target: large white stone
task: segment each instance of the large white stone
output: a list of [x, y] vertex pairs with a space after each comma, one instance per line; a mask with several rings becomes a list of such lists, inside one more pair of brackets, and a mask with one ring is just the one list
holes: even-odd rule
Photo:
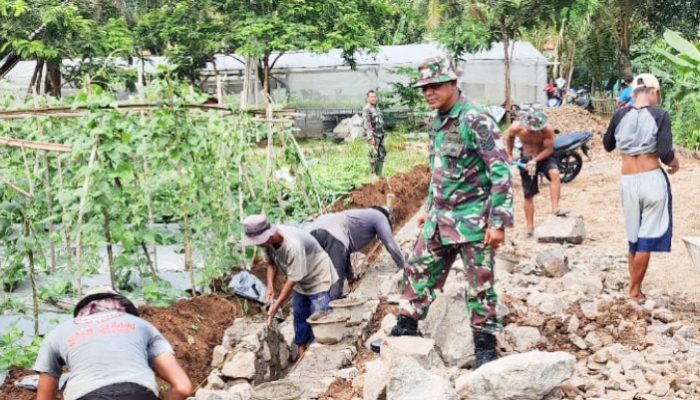
[[534, 233], [535, 237], [541, 242], [548, 242], [581, 244], [586, 236], [585, 226], [582, 219], [571, 217], [558, 217], [551, 214], [541, 225], [537, 227]]
[[255, 353], [247, 350], [242, 350], [235, 353], [229, 360], [225, 362], [222, 371], [222, 375], [233, 378], [253, 379], [256, 373], [256, 363], [255, 365], [256, 358]]
[[363, 122], [362, 117], [358, 114], [356, 114], [351, 117], [344, 119], [334, 128], [333, 133], [337, 136], [335, 137], [344, 138], [349, 141], [351, 141], [358, 137], [363, 136], [365, 133], [363, 126]]
[[576, 360], [573, 355], [563, 352], [548, 352], [535, 351], [508, 356], [486, 364], [473, 372], [462, 375], [456, 381], [455, 385], [462, 399], [477, 400], [540, 400], [555, 389], [572, 376]]
[[426, 336], [434, 340], [443, 360], [447, 366], [454, 366], [462, 368], [473, 362], [474, 354], [473, 334], [470, 325], [470, 319], [466, 311], [464, 296], [461, 291], [450, 291], [439, 295], [432, 304], [424, 321], [422, 330]]
[[414, 359], [409, 357], [403, 357], [395, 361], [395, 365], [391, 368], [387, 391], [386, 400], [458, 400], [459, 396], [450, 383], [445, 379], [437, 375], [427, 371]]
[[512, 324], [505, 327], [505, 334], [509, 342], [512, 344], [514, 349], [518, 352], [525, 352], [533, 348], [543, 341], [543, 339], [538, 329], [534, 327], [526, 326], [519, 326]]
[[599, 295], [603, 289], [603, 284], [601, 279], [598, 275], [579, 271], [573, 271], [562, 277], [565, 288], [570, 291], [588, 295]]
[[560, 314], [564, 310], [565, 306], [564, 302], [557, 295], [537, 292], [532, 294], [526, 299], [529, 306], [534, 308], [544, 315], [551, 315]]
[[542, 251], [538, 254], [536, 260], [537, 265], [543, 270], [545, 275], [551, 277], [558, 278], [563, 276], [570, 271], [569, 266], [568, 258], [564, 250], [560, 248]]
[[397, 337], [387, 337], [382, 344], [381, 349], [381, 359], [386, 365], [393, 366], [396, 359], [403, 357], [409, 357], [413, 358], [422, 366], [428, 369], [435, 367], [442, 367], [443, 363], [438, 353], [435, 348], [435, 340], [412, 336], [399, 336]]
[[193, 399], [200, 400], [244, 400], [237, 394], [233, 393], [223, 390], [218, 390], [198, 389]]

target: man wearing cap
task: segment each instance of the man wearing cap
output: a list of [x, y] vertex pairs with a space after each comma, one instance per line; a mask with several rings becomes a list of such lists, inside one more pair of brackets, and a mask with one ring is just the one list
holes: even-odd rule
[[384, 160], [386, 156], [386, 149], [384, 143], [384, 122], [383, 115], [377, 104], [378, 102], [376, 90], [370, 90], [367, 94], [367, 103], [362, 110], [363, 116], [363, 125], [370, 145], [369, 158], [371, 170], [377, 176], [381, 178]]
[[512, 188], [506, 152], [496, 124], [487, 113], [462, 96], [457, 86], [457, 75], [451, 58], [438, 57], [428, 60], [419, 67], [419, 80], [415, 87], [420, 87], [428, 106], [434, 110], [429, 119], [431, 129], [429, 159], [432, 171], [427, 201], [423, 211], [418, 218], [422, 231], [405, 269], [408, 283], [400, 308], [397, 324], [391, 331], [391, 336], [416, 335], [418, 320], [425, 317], [430, 305], [445, 282], [455, 258], [460, 255], [466, 268], [469, 285], [466, 292], [466, 305], [474, 334], [476, 363], [477, 367], [496, 358], [495, 334], [503, 329], [496, 313], [497, 296], [494, 289], [493, 261], [494, 251], [504, 240], [504, 229], [513, 225], [512, 204]]
[[170, 385], [170, 389], [163, 398], [170, 400], [182, 400], [191, 395], [193, 390], [190, 380], [173, 355], [173, 348], [154, 326], [139, 317], [136, 307], [125, 297], [109, 288], [101, 288], [83, 298], [74, 308], [74, 319], [66, 321], [59, 325], [44, 338], [33, 369], [40, 373], [36, 400], [53, 400], [57, 394], [59, 378], [65, 366], [70, 373], [63, 395], [64, 400], [99, 400], [103, 399], [122, 400], [158, 400], [157, 375]]
[[659, 81], [652, 74], [642, 74], [635, 77], [632, 83], [634, 106], [620, 109], [614, 113], [603, 141], [606, 151], [610, 152], [617, 148], [622, 155], [621, 195], [629, 252], [628, 257], [630, 278], [629, 297], [641, 303], [646, 300], [641, 287], [648, 265], [651, 252], [669, 252], [671, 248], [672, 230], [672, 197], [670, 183], [668, 177], [662, 168], [662, 163], [669, 167], [668, 172], [673, 175], [680, 167], [673, 148], [670, 116], [667, 112], [657, 107], [661, 100]]
[[534, 230], [534, 215], [535, 211], [534, 196], [539, 193], [538, 180], [538, 173], [546, 173], [551, 182], [550, 190], [551, 212], [556, 215], [566, 215], [559, 210], [559, 204], [561, 185], [561, 176], [556, 161], [551, 157], [554, 151], [555, 132], [548, 122], [545, 112], [532, 110], [524, 113], [518, 121], [513, 122], [506, 132], [506, 146], [509, 159], [513, 160], [513, 152], [515, 137], [519, 138], [523, 145], [523, 153], [519, 162], [526, 165], [520, 171], [525, 201], [524, 207], [527, 229], [527, 236], [532, 237]]
[[343, 286], [346, 279], [353, 280], [354, 276], [350, 260], [350, 255], [355, 252], [361, 251], [373, 240], [377, 238], [382, 242], [399, 268], [404, 268], [404, 258], [398, 245], [394, 239], [392, 232], [391, 214], [387, 208], [382, 206], [375, 206], [365, 209], [351, 209], [340, 212], [321, 215], [310, 225], [310, 232], [329, 255], [340, 279], [331, 287], [331, 299], [339, 299], [343, 293]]
[[[284, 225], [271, 225], [265, 215], [251, 215], [243, 221], [245, 232], [244, 246], [263, 246], [269, 262], [267, 269], [267, 290], [266, 297], [269, 302], [273, 302], [268, 311], [268, 324], [272, 322], [273, 317], [291, 295], [295, 333], [295, 342], [299, 348], [299, 357], [303, 356], [307, 347], [314, 339], [313, 333], [307, 319], [316, 312], [329, 310], [331, 285], [337, 281], [338, 276], [329, 257], [313, 236], [307, 232], [296, 227]], [[287, 278], [276, 300], [274, 284], [278, 268], [284, 272]]]

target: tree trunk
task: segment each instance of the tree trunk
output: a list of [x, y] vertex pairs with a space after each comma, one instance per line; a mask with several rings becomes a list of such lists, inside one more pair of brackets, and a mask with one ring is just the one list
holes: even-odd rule
[[[263, 78], [264, 76], [263, 84], [263, 91], [266, 96], [271, 96], [270, 79], [270, 70], [269, 55], [266, 55], [263, 59]], [[268, 101], [271, 102], [271, 97], [269, 97]]]
[[113, 240], [112, 240], [110, 224], [110, 218], [109, 213], [106, 207], [102, 207], [103, 218], [103, 226], [106, 243], [107, 254], [108, 258], [108, 264], [111, 283], [113, 289], [117, 290], [116, 279], [114, 261]]
[[619, 15], [616, 28], [618, 48], [620, 55], [621, 68], [624, 75], [632, 75], [632, 67], [630, 51], [631, 43], [631, 33], [630, 29], [631, 21], [631, 11], [621, 8], [619, 10]]
[[43, 59], [38, 58], [36, 62], [35, 68], [31, 79], [28, 88], [27, 94], [30, 95], [34, 93], [39, 93], [39, 91], [34, 89], [38, 81], [40, 83], [42, 73], [41, 72], [43, 68], [44, 64]]
[[575, 54], [576, 46], [576, 42], [572, 41], [568, 57], [568, 77], [566, 87], [567, 91], [570, 89], [573, 76], [574, 68]]
[[504, 51], [505, 86], [505, 100], [504, 105], [506, 112], [506, 122], [510, 123], [512, 120], [511, 110], [512, 106], [511, 91], [511, 63], [509, 49], [509, 37], [506, 28], [505, 16], [501, 20], [501, 35]]
[[60, 69], [61, 59], [57, 60], [47, 60], [46, 64], [47, 66], [47, 70], [45, 80], [45, 93], [60, 98], [61, 96], [61, 74]]

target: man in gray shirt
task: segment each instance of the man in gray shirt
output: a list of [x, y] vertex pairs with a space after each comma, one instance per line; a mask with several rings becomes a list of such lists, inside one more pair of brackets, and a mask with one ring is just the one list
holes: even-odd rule
[[384, 207], [376, 206], [366, 209], [354, 209], [319, 216], [310, 226], [310, 232], [329, 255], [340, 279], [331, 287], [331, 298], [336, 299], [342, 296], [345, 279], [354, 280], [354, 274], [349, 257], [352, 253], [361, 251], [373, 240], [377, 238], [382, 242], [398, 267], [403, 269], [405, 261], [400, 248], [393, 237], [390, 212]]
[[[293, 295], [292, 303], [295, 333], [295, 342], [299, 348], [299, 357], [302, 357], [307, 347], [314, 339], [313, 333], [307, 319], [316, 312], [329, 310], [330, 295], [329, 290], [338, 277], [331, 261], [326, 253], [309, 233], [293, 226], [270, 224], [265, 215], [253, 215], [246, 218], [243, 222], [245, 233], [244, 246], [260, 246], [264, 248], [269, 262], [267, 270], [267, 290], [266, 297], [269, 303], [274, 301], [268, 311], [268, 323], [270, 323], [282, 305]], [[287, 278], [276, 301], [274, 283], [278, 268], [286, 274]]]
[[58, 326], [44, 338], [33, 369], [40, 373], [36, 400], [53, 400], [57, 394], [59, 378], [64, 366], [71, 372], [63, 394], [63, 400], [94, 400], [101, 399], [124, 400], [156, 400], [158, 392], [156, 374], [169, 383], [171, 388], [163, 398], [169, 400], [184, 400], [194, 391], [191, 382], [174, 357], [172, 347], [153, 325], [138, 317], [138, 311], [129, 300], [111, 289], [101, 288], [80, 301], [75, 308], [74, 319], [66, 321]]

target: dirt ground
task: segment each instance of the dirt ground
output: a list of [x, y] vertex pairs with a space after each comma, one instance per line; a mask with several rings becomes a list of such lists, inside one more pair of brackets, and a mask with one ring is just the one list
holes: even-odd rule
[[[574, 181], [562, 187], [560, 205], [561, 209], [584, 220], [588, 236], [582, 244], [566, 250], [572, 260], [592, 260], [604, 256], [627, 256], [627, 246], [619, 190], [620, 167], [618, 158], [605, 154], [600, 147], [595, 147], [592, 155], [593, 161], [584, 160], [583, 171]], [[672, 293], [678, 302], [700, 311], [700, 271], [693, 269], [688, 253], [681, 238], [685, 236], [700, 236], [700, 184], [700, 161], [680, 155], [681, 170], [670, 177], [673, 199], [673, 240], [671, 253], [653, 253], [644, 286], [647, 292], [654, 289]], [[515, 176], [516, 198], [515, 204], [516, 222], [515, 229], [507, 234], [523, 250], [535, 250], [544, 246], [524, 238], [525, 227], [520, 178]], [[545, 182], [535, 200], [536, 208], [535, 225], [542, 222], [550, 210], [549, 185]]]

